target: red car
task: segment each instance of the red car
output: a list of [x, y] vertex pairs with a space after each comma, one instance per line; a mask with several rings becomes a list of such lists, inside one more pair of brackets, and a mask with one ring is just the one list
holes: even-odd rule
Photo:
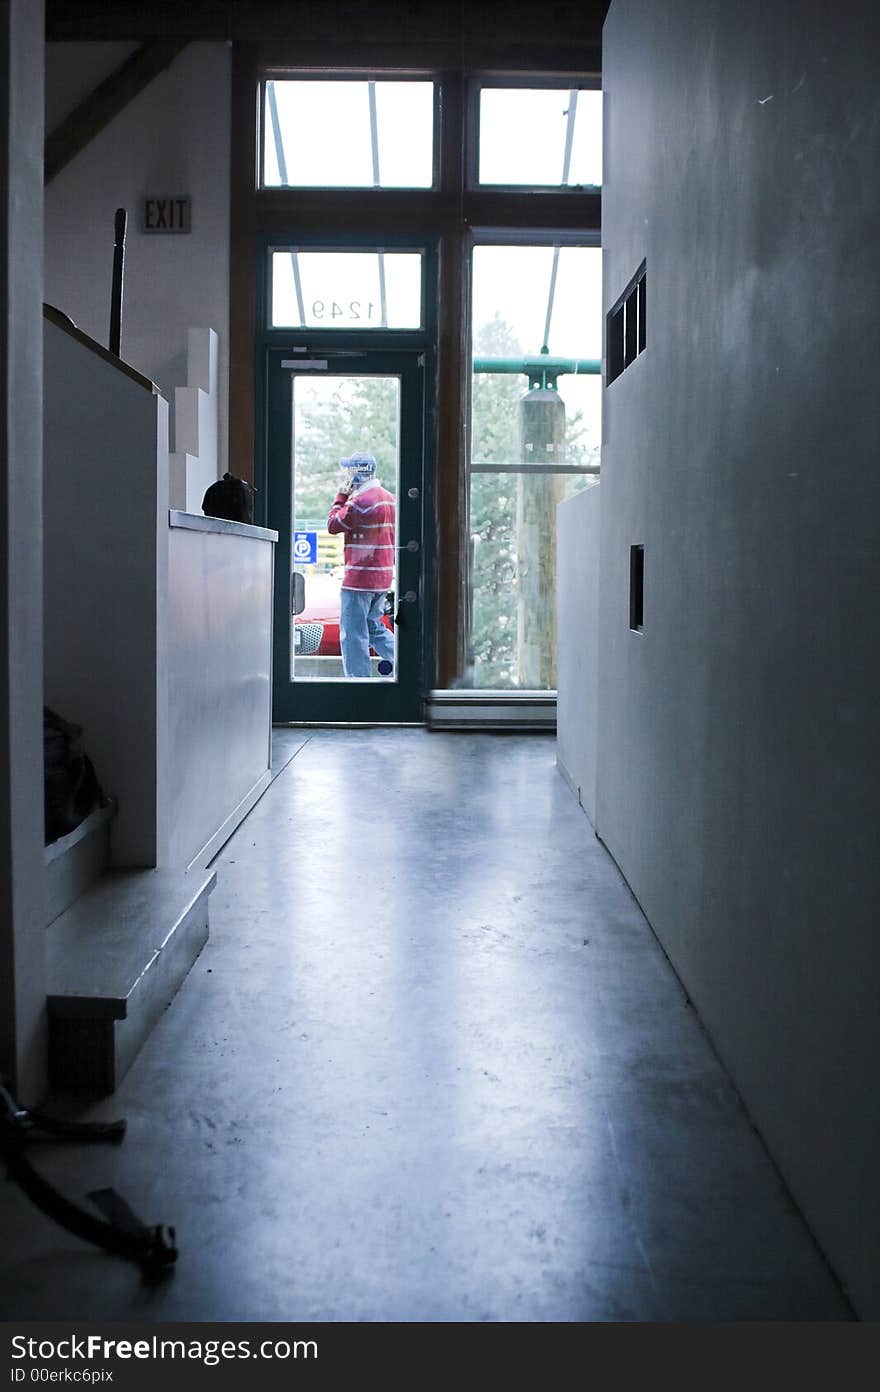
[[[294, 655], [299, 657], [310, 656], [328, 656], [337, 657], [341, 655], [339, 631], [340, 613], [341, 569], [328, 572], [314, 571], [305, 574], [305, 606], [301, 613], [294, 616]], [[382, 621], [389, 630], [393, 632], [393, 602], [389, 595]]]

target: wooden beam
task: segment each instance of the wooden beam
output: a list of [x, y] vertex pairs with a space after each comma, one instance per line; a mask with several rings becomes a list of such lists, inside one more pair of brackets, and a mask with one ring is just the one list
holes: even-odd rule
[[168, 66], [186, 45], [186, 40], [156, 40], [144, 44], [102, 82], [45, 140], [44, 181], [47, 185], [79, 153], [161, 72]]
[[391, 233], [432, 236], [457, 227], [460, 217], [460, 200], [438, 191], [425, 192], [419, 191], [356, 189], [351, 190], [267, 189], [252, 195], [257, 230], [271, 234], [296, 229], [300, 234], [334, 232], [381, 239]]
[[[468, 509], [465, 427], [469, 385], [469, 347], [467, 301], [464, 261], [465, 231], [460, 217], [440, 237], [437, 362], [437, 413], [435, 519], [437, 540], [436, 615], [436, 666], [433, 685], [443, 689], [464, 674], [469, 636]], [[440, 143], [440, 188], [445, 200], [460, 199], [464, 168], [465, 81], [460, 71], [443, 74]]]
[[355, 66], [362, 66], [364, 44], [378, 53], [433, 51], [440, 67], [458, 66], [463, 59], [472, 70], [477, 54], [490, 60], [547, 69], [559, 64], [569, 71], [574, 49], [598, 51], [609, 0], [572, 0], [543, 7], [530, 0], [467, 0], [467, 5], [451, 4], [446, 0], [320, 0], [285, 0], [186, 0], [53, 0], [46, 0], [46, 35], [48, 40], [147, 40], [155, 36], [272, 44], [288, 40], [308, 50], [309, 60], [342, 66], [341, 52], [352, 51]]
[[[257, 49], [259, 67], [263, 70], [280, 76], [287, 72], [371, 74], [393, 70], [415, 73], [433, 73], [450, 70], [462, 55], [462, 37], [435, 38], [425, 35], [417, 43], [400, 40], [357, 40], [351, 37], [316, 40], [280, 38], [272, 41], [262, 36]], [[476, 74], [524, 75], [536, 73], [549, 78], [599, 78], [601, 71], [601, 45], [598, 33], [594, 37], [583, 40], [519, 43], [500, 38], [469, 42], [465, 53], [466, 72]]]
[[571, 191], [543, 191], [524, 188], [520, 190], [476, 190], [464, 192], [462, 203], [462, 213], [466, 225], [475, 229], [516, 229], [524, 233], [533, 232], [598, 233], [601, 226], [601, 193], [598, 189], [589, 192]]
[[276, 189], [251, 191], [255, 230], [269, 234], [289, 232], [294, 226], [302, 234], [336, 231], [380, 238], [391, 230], [406, 235], [442, 235], [460, 228], [516, 230], [523, 232], [599, 233], [601, 217], [601, 192], [542, 192], [529, 189], [455, 192], [442, 189], [432, 191]]
[[46, 0], [46, 41], [147, 41], [158, 36], [205, 40], [230, 38], [233, 8], [230, 0], [188, 0], [185, 5], [176, 0]]

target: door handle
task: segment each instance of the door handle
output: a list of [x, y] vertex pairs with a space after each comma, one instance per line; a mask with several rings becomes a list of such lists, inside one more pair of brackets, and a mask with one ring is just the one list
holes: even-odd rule
[[295, 616], [303, 612], [305, 605], [305, 577], [301, 572], [293, 571], [291, 575], [290, 596], [290, 605], [291, 613]]
[[409, 590], [401, 596], [394, 619], [394, 623], [395, 627], [400, 627], [404, 625], [404, 605], [417, 602], [417, 592], [413, 590]]

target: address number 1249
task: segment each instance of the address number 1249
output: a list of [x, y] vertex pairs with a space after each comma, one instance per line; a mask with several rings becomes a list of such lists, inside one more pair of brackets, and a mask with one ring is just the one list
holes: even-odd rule
[[350, 300], [346, 308], [337, 302], [317, 299], [311, 305], [312, 318], [316, 320], [329, 319], [345, 319], [353, 321], [365, 319], [372, 320], [374, 311], [374, 303], [357, 300]]

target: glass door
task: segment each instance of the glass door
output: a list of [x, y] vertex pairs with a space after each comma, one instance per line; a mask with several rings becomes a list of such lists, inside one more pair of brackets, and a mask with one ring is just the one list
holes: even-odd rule
[[422, 610], [423, 572], [423, 357], [418, 352], [350, 351], [320, 353], [293, 341], [287, 346], [268, 350], [268, 523], [280, 533], [276, 549], [273, 719], [277, 721], [332, 722], [421, 721], [424, 665]]

